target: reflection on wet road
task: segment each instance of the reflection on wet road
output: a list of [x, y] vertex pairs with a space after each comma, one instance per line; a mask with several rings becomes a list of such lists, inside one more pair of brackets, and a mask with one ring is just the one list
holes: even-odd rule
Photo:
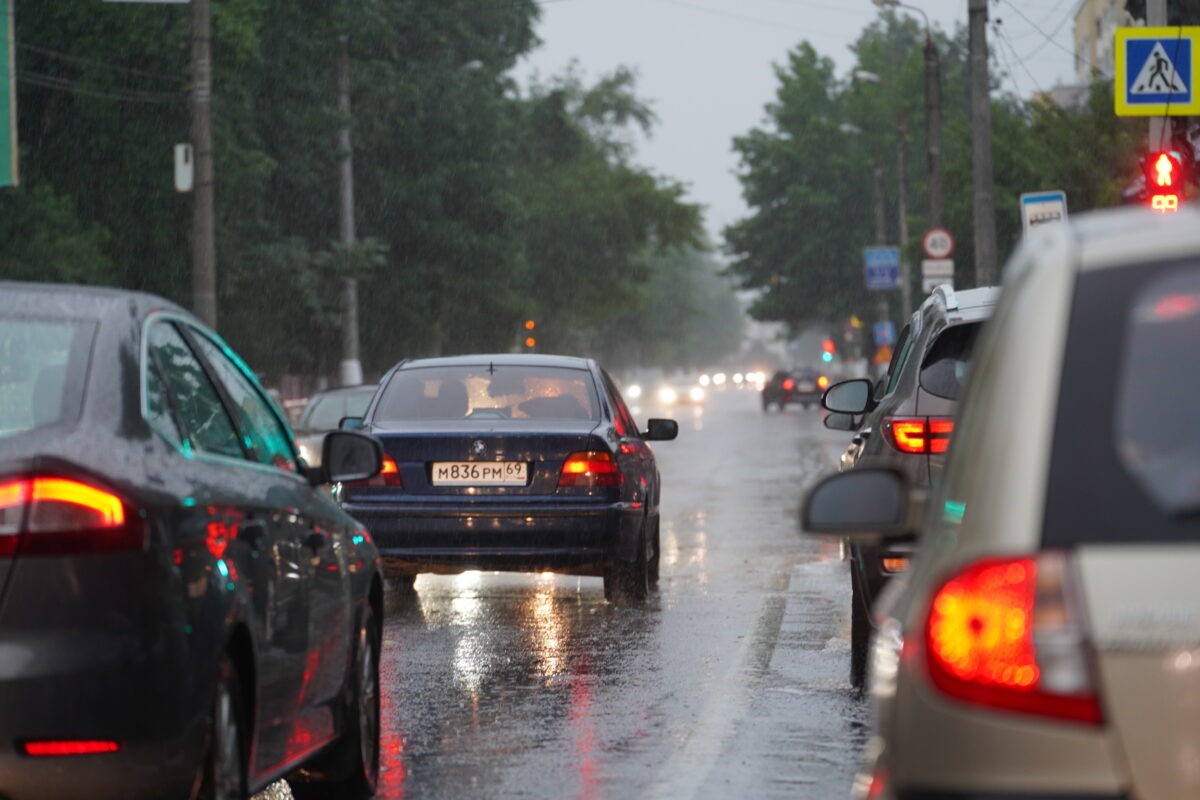
[[605, 604], [599, 578], [487, 573], [419, 577], [414, 594], [389, 593], [383, 649], [384, 725], [381, 797], [714, 798], [731, 796], [825, 798], [846, 797], [865, 731], [866, 708], [848, 687], [848, 578], [834, 548], [798, 536], [797, 511], [802, 485], [835, 460], [845, 435], [824, 431], [816, 411], [762, 414], [756, 394], [732, 391], [713, 394], [708, 409], [682, 409], [680, 440], [655, 446], [664, 480], [661, 591], [645, 609], [621, 609]]

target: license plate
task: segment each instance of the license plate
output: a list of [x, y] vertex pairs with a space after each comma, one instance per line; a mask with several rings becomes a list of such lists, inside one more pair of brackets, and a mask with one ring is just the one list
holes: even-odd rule
[[435, 462], [432, 466], [432, 484], [436, 486], [524, 486], [527, 482], [527, 470], [528, 466], [526, 462]]
[[803, 381], [798, 384], [799, 391], [809, 392], [814, 390], [815, 386], [812, 382]]

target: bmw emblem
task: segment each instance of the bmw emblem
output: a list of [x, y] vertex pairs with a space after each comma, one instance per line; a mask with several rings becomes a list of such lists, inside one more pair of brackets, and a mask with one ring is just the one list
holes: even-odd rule
[[476, 457], [483, 456], [486, 452], [486, 444], [481, 440], [475, 440], [471, 445], [472, 452]]

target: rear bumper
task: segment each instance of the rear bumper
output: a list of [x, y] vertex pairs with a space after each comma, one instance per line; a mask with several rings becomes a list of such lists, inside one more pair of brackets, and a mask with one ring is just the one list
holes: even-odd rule
[[1032, 794], [1024, 793], [961, 792], [906, 790], [897, 795], [897, 800], [1129, 800], [1128, 795], [1092, 794], [1063, 794], [1055, 793], [1051, 794], [1039, 793]]
[[345, 503], [345, 509], [369, 530], [386, 565], [398, 572], [450, 572], [474, 569], [526, 571], [551, 570], [597, 575], [615, 560], [634, 561], [646, 511], [642, 503], [451, 503], [415, 501], [400, 503]]

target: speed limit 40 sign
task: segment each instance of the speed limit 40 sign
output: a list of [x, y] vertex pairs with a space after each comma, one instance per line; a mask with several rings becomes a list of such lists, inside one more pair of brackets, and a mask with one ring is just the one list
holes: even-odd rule
[[932, 228], [925, 233], [922, 240], [923, 251], [928, 259], [945, 259], [950, 257], [954, 249], [954, 240], [950, 232], [943, 228]]

